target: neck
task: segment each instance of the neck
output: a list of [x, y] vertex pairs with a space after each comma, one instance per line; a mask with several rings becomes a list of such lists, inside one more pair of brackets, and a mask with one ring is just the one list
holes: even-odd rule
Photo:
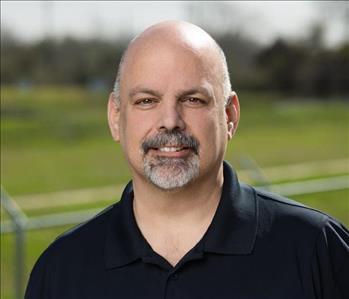
[[134, 178], [133, 184], [134, 192], [134, 215], [139, 228], [145, 238], [151, 246], [153, 250], [162, 256], [172, 265], [176, 265], [181, 258], [202, 238], [211, 223], [218, 205], [221, 195], [223, 183], [223, 167], [221, 166], [218, 171], [211, 173], [187, 186], [173, 191], [164, 191], [146, 182]]
[[195, 181], [184, 187], [169, 191], [162, 190], [147, 181], [134, 179], [133, 181], [134, 197], [134, 210], [137, 221], [148, 219], [153, 222], [157, 221], [161, 221], [162, 225], [167, 222], [182, 220], [189, 219], [192, 221], [198, 221], [207, 217], [213, 216], [218, 205], [222, 191], [223, 181], [223, 167], [221, 166], [218, 170], [215, 175], [211, 173], [205, 177]]

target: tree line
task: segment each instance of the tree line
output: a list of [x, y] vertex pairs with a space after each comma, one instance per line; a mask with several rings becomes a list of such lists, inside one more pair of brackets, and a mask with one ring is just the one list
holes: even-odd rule
[[[349, 42], [334, 48], [324, 47], [316, 36], [305, 41], [293, 41], [278, 39], [266, 46], [262, 46], [236, 33], [231, 34], [225, 33], [217, 38], [227, 57], [233, 87], [237, 89], [276, 91], [290, 95], [313, 96], [324, 98], [331, 96], [344, 96], [349, 94]], [[61, 40], [46, 39], [32, 43], [24, 43], [6, 34], [1, 41], [1, 84], [22, 85], [44, 85], [48, 84], [61, 85], [73, 85], [88, 86], [92, 88], [111, 88], [114, 80], [120, 58], [127, 45], [126, 38], [113, 41], [95, 38], [84, 40], [68, 37]]]

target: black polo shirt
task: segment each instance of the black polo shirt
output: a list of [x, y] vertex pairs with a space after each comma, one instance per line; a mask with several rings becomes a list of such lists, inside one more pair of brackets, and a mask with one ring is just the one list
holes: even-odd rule
[[239, 183], [231, 167], [224, 162], [224, 185], [220, 202], [212, 222], [204, 237], [173, 267], [163, 258], [153, 251], [137, 227], [132, 208], [133, 193], [131, 182], [125, 189], [120, 202], [115, 204], [88, 222], [66, 233], [55, 241], [41, 256], [32, 271], [25, 298], [30, 299], [97, 299], [142, 298], [197, 299], [202, 298], [273, 299], [285, 299], [320, 298], [324, 299], [349, 298], [349, 265], [348, 261], [349, 241], [348, 230], [332, 218], [320, 212], [279, 196], [267, 193]]

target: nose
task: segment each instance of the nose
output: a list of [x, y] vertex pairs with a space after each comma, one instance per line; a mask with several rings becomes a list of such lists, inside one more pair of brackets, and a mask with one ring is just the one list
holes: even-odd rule
[[185, 123], [182, 117], [182, 113], [180, 105], [178, 105], [178, 103], [173, 102], [164, 100], [161, 104], [162, 108], [159, 112], [159, 117], [158, 130], [169, 130], [167, 131], [176, 130], [184, 130], [185, 128]]

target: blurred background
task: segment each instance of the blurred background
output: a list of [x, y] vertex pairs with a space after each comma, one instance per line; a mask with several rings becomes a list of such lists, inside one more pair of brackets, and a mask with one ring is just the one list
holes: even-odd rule
[[119, 147], [110, 136], [106, 118], [106, 105], [109, 93], [112, 89], [120, 56], [132, 37], [149, 26], [162, 20], [174, 19], [190, 21], [202, 27], [216, 39], [226, 53], [233, 89], [238, 93], [241, 106], [241, 119], [237, 135], [230, 143], [226, 157], [238, 171], [240, 180], [287, 196], [330, 214], [348, 226], [349, 220], [349, 8], [348, 1], [290, 1], [174, 2], [52, 1], [1, 1], [1, 295], [3, 299], [21, 298], [31, 268], [43, 250], [61, 233], [118, 200], [123, 187], [130, 177]]

